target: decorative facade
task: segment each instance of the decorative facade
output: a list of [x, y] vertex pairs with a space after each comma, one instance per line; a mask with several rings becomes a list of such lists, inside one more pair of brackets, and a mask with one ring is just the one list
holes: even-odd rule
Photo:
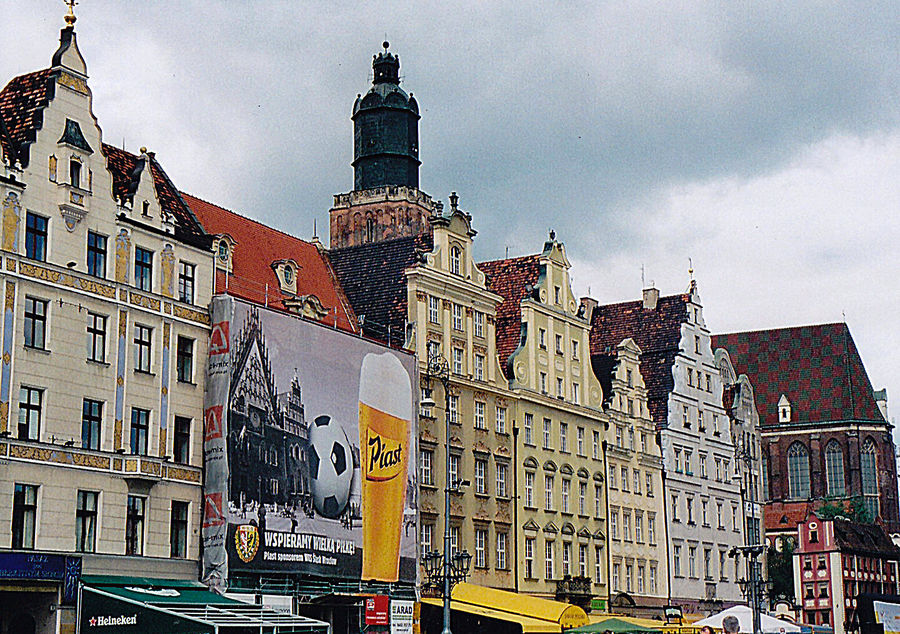
[[151, 151], [142, 150], [138, 156], [104, 143], [93, 111], [86, 66], [76, 41], [73, 15], [69, 15], [50, 68], [13, 78], [0, 93], [0, 205], [2, 220], [0, 283], [4, 299], [0, 377], [0, 537], [0, 570], [0, 630], [34, 624], [37, 631], [75, 631], [74, 592], [79, 574], [127, 574], [196, 580], [198, 571], [203, 429], [202, 412], [209, 323], [206, 309], [212, 288], [213, 262], [210, 242]]
[[605, 609], [608, 597], [607, 572], [607, 507], [601, 439], [605, 429], [602, 387], [591, 369], [588, 340], [590, 324], [572, 291], [565, 248], [552, 232], [540, 254], [481, 263], [480, 267], [488, 274], [489, 288], [504, 298], [498, 312], [497, 343], [500, 365], [515, 397], [514, 426], [517, 504], [516, 535], [519, 591], [575, 603], [589, 609], [594, 598], [596, 608]]

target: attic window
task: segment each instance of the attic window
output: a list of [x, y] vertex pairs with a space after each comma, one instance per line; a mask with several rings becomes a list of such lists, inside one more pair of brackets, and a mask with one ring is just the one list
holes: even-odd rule
[[142, 215], [146, 217], [150, 217], [149, 209], [150, 211], [150, 205], [149, 201], [145, 200], [142, 203]]
[[283, 273], [285, 284], [289, 285], [293, 284], [293, 276], [294, 272], [292, 267], [286, 266]]
[[461, 252], [459, 247], [453, 246], [450, 250], [450, 271], [452, 274], [459, 275], [460, 273], [460, 260]]
[[218, 259], [223, 262], [227, 261], [229, 256], [229, 247], [226, 241], [221, 240], [218, 245]]
[[790, 422], [792, 414], [791, 403], [783, 393], [778, 403], [778, 422], [783, 423]]
[[561, 304], [561, 287], [557, 286], [554, 288], [554, 292], [555, 302], [557, 305]]

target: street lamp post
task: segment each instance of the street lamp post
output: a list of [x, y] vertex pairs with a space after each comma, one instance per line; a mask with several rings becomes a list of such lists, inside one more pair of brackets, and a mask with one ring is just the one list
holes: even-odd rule
[[452, 634], [450, 624], [450, 598], [452, 586], [456, 583], [465, 579], [471, 562], [471, 554], [462, 551], [451, 555], [450, 532], [450, 499], [451, 491], [458, 490], [461, 482], [450, 482], [451, 473], [450, 450], [450, 370], [448, 361], [439, 354], [429, 357], [425, 374], [428, 385], [425, 396], [421, 402], [422, 407], [432, 408], [436, 405], [432, 395], [432, 383], [436, 381], [442, 384], [444, 392], [445, 418], [445, 503], [443, 553], [433, 551], [425, 555], [425, 566], [426, 574], [429, 578], [429, 586], [440, 587], [443, 600], [443, 625], [442, 634]]
[[744, 489], [748, 495], [750, 504], [750, 522], [746, 532], [746, 544], [732, 549], [729, 554], [733, 557], [739, 553], [744, 555], [748, 560], [749, 568], [748, 573], [749, 579], [739, 581], [742, 592], [749, 602], [752, 611], [753, 633], [758, 634], [762, 633], [761, 624], [761, 603], [764, 581], [762, 576], [758, 557], [762, 554], [764, 545], [758, 542], [758, 527], [756, 523], [756, 497], [752, 474], [753, 464], [753, 455], [745, 439], [742, 439], [735, 456], [745, 464], [747, 479]]

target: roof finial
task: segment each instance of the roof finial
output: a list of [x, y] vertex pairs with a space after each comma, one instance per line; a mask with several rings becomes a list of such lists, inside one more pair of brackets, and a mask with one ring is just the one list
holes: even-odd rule
[[549, 228], [549, 238], [551, 242], [554, 241], [555, 241], [556, 236], [556, 232], [551, 228], [550, 230]]
[[689, 268], [688, 273], [689, 271], [690, 280], [692, 281], [694, 280], [693, 275], [694, 271], [691, 257], [689, 257]]
[[78, 3], [74, 0], [63, 0], [64, 4], [66, 4], [68, 8], [68, 13], [64, 16], [64, 20], [68, 27], [74, 28], [74, 25], [77, 19], [74, 13], [74, 8]]
[[386, 53], [387, 55], [390, 44], [385, 38], [385, 41], [383, 41], [382, 45], [385, 51], [385, 55]]
[[452, 191], [449, 197], [450, 204], [451, 210], [451, 214], [455, 213], [458, 209], [458, 201], [459, 197], [455, 191]]

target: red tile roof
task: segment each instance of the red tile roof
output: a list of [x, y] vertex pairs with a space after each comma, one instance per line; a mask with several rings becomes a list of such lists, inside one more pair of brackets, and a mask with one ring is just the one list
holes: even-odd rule
[[9, 162], [19, 161], [24, 165], [28, 164], [29, 154], [26, 147], [35, 140], [37, 131], [43, 126], [43, 110], [54, 95], [54, 82], [50, 68], [14, 77], [0, 92], [0, 149]]
[[672, 371], [681, 340], [681, 324], [688, 320], [687, 306], [691, 297], [687, 293], [659, 298], [655, 309], [644, 309], [642, 300], [599, 306], [593, 311], [590, 338], [592, 361], [597, 357], [595, 372], [609, 365], [602, 357], [616, 354], [617, 346], [626, 338], [632, 338], [641, 349], [641, 373], [648, 391], [648, 405], [652, 419], [659, 425], [666, 424], [668, 415], [668, 395], [674, 388], [674, 379]]
[[820, 507], [821, 503], [804, 501], [800, 502], [769, 502], [764, 507], [764, 527], [766, 533], [792, 533], [796, 535], [798, 525], [806, 520], [808, 516]]
[[876, 402], [873, 389], [860, 356], [846, 324], [834, 323], [719, 335], [713, 336], [713, 346], [727, 348], [736, 371], [747, 375], [753, 386], [762, 426], [778, 425], [777, 404], [782, 394], [786, 395], [792, 406], [792, 422], [823, 423], [849, 420], [884, 421]]
[[[228, 234], [236, 243], [232, 256], [232, 272], [227, 281], [227, 293], [255, 303], [283, 309], [282, 300], [313, 294], [330, 313], [322, 322], [331, 325], [336, 324], [339, 328], [353, 332], [358, 331], [356, 318], [324, 253], [314, 244], [292, 236], [186, 193], [181, 193], [183, 197], [209, 234]], [[296, 295], [281, 292], [278, 278], [272, 265], [276, 261], [290, 259], [297, 263], [299, 269], [296, 274]], [[226, 292], [225, 271], [218, 270], [216, 274], [216, 293]]]
[[540, 274], [540, 255], [530, 255], [519, 257], [483, 262], [478, 264], [478, 268], [487, 275], [487, 288], [504, 298], [497, 310], [496, 323], [496, 342], [499, 359], [508, 379], [513, 377], [511, 368], [507, 367], [509, 358], [519, 345], [521, 336], [521, 301], [529, 295], [529, 289], [538, 281]]
[[364, 335], [394, 346], [404, 346], [406, 336], [407, 308], [407, 284], [405, 272], [408, 268], [422, 261], [422, 254], [433, 249], [433, 240], [429, 234], [400, 238], [327, 251], [327, 256], [355, 312], [363, 321], [362, 328]]

